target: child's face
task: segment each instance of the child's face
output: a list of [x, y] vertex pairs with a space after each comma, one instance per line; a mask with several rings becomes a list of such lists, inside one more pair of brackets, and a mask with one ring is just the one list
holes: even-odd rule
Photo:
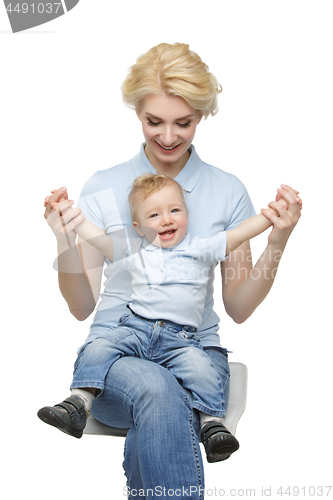
[[173, 185], [167, 185], [144, 200], [137, 195], [135, 206], [135, 218], [132, 223], [141, 236], [146, 236], [149, 241], [155, 245], [164, 248], [170, 248], [176, 245], [182, 241], [187, 231], [188, 219], [184, 203], [177, 187]]

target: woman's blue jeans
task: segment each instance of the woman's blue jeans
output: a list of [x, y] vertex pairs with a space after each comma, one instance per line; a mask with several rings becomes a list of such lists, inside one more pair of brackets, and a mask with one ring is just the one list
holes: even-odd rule
[[[121, 428], [130, 428], [126, 439], [123, 465], [127, 479], [127, 493], [129, 499], [139, 498], [152, 499], [183, 499], [202, 500], [204, 496], [204, 477], [203, 464], [199, 444], [200, 429], [198, 412], [192, 408], [192, 394], [181, 386], [171, 372], [154, 362], [136, 357], [122, 357], [112, 365], [104, 381], [104, 389], [101, 395], [94, 400], [91, 413], [96, 419], [108, 425]], [[205, 350], [219, 374], [222, 383], [226, 407], [228, 402], [230, 373], [225, 349], [210, 348]]]

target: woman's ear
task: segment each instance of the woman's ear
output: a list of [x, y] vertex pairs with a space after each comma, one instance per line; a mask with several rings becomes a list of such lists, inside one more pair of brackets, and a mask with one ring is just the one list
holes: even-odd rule
[[203, 116], [203, 113], [202, 112], [198, 112], [197, 125], [200, 123]]

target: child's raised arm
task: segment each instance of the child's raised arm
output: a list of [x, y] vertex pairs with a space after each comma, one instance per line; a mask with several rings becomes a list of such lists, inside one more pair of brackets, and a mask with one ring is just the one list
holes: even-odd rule
[[[89, 221], [85, 219], [82, 223], [75, 227], [74, 230], [79, 236], [97, 249], [105, 256], [111, 261], [113, 261], [113, 241], [111, 237], [106, 234], [104, 230], [98, 227]], [[58, 211], [62, 225], [66, 230], [66, 225], [73, 217], [72, 213], [74, 209], [72, 207], [74, 200], [68, 200], [61, 208], [53, 206], [53, 209]]]
[[113, 262], [113, 242], [112, 237], [108, 236], [103, 229], [99, 228], [94, 224], [87, 220], [85, 220], [75, 228], [75, 232], [83, 239], [101, 252], [105, 256], [111, 261]]
[[262, 214], [259, 214], [248, 219], [239, 224], [237, 227], [227, 231], [226, 255], [227, 255], [238, 247], [243, 243], [260, 234], [273, 224], [273, 223]]

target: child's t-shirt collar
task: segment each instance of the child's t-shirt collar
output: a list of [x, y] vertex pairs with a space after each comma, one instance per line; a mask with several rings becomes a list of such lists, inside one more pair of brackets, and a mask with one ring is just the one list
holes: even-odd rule
[[[174, 250], [178, 251], [182, 251], [186, 250], [191, 242], [191, 238], [189, 233], [186, 233], [182, 241], [177, 245], [173, 247], [165, 249], [163, 247], [162, 250], [168, 250], [172, 251]], [[162, 248], [157, 246], [149, 242], [149, 241], [146, 237], [142, 237], [142, 246], [145, 250], [150, 251], [160, 250], [158, 249]]]

